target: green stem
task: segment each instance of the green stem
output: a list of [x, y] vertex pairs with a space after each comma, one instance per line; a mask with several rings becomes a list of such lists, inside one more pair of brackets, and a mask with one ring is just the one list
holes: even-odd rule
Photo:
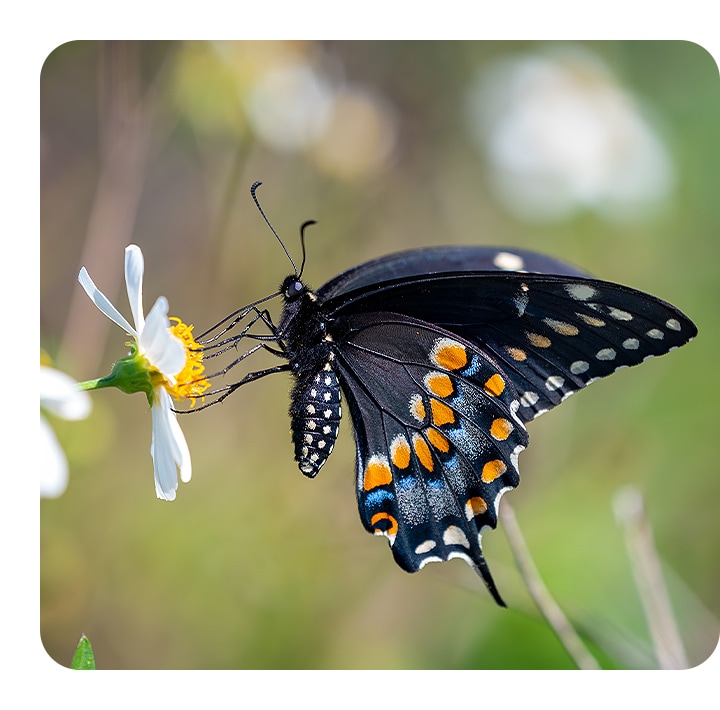
[[90, 380], [82, 382], [77, 383], [77, 387], [81, 390], [88, 391], [112, 386], [111, 382], [107, 382], [108, 378], [97, 378], [99, 379]]

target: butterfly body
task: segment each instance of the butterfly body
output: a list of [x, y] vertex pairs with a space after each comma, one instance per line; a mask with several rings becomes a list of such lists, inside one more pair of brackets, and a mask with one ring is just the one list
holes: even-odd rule
[[510, 252], [488, 247], [450, 247], [408, 251], [375, 260], [339, 275], [313, 293], [295, 274], [286, 278], [280, 291], [286, 303], [274, 336], [294, 378], [290, 411], [295, 457], [303, 474], [314, 477], [327, 459], [336, 440], [341, 417], [341, 393], [348, 406], [354, 427], [357, 456], [356, 489], [361, 520], [368, 531], [387, 537], [398, 565], [414, 573], [429, 562], [460, 557], [480, 574], [496, 601], [502, 604], [481, 550], [482, 531], [496, 527], [500, 496], [519, 484], [518, 459], [529, 439], [525, 424], [598, 378], [688, 342], [697, 332], [691, 321], [675, 307], [645, 293], [588, 277], [581, 270], [549, 257], [525, 251]]

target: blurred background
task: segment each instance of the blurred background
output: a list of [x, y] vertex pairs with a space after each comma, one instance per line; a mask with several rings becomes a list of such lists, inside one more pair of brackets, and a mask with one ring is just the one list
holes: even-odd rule
[[[720, 97], [717, 65], [703, 47], [683, 42], [262, 42], [73, 42], [58, 47], [45, 61], [41, 77], [41, 344], [54, 365], [79, 381], [104, 375], [126, 351], [124, 334], [95, 309], [76, 281], [82, 264], [124, 315], [130, 316], [123, 280], [123, 250], [128, 243], [140, 244], [145, 256], [145, 309], [165, 294], [174, 313], [201, 331], [242, 305], [274, 291], [292, 268], [249, 198], [250, 184], [261, 179], [261, 204], [293, 255], [299, 256], [298, 227], [307, 218], [319, 221], [308, 233], [305, 278], [314, 288], [348, 267], [395, 250], [428, 245], [481, 244], [535, 249], [578, 264], [597, 276], [645, 290], [678, 306], [698, 324], [699, 339], [679, 351], [601, 381], [529, 426], [532, 444], [521, 457], [522, 485], [508, 496], [545, 583], [605, 668], [653, 668], [657, 665], [627, 550], [612, 507], [619, 490], [630, 483], [641, 491], [690, 665], [704, 662], [718, 643], [720, 604], [720, 445], [716, 427], [720, 227]], [[150, 415], [145, 397], [108, 390], [92, 393], [93, 412], [81, 422], [48, 417], [70, 467], [66, 491], [41, 501], [41, 637], [47, 653], [66, 666], [82, 632], [91, 639], [99, 668], [254, 669], [572, 668], [572, 662], [533, 606], [514, 563], [502, 526], [483, 536], [485, 555], [509, 609], [498, 609], [473, 571], [459, 559], [409, 575], [397, 568], [385, 541], [368, 536], [359, 522], [354, 493], [354, 445], [347, 413], [336, 450], [316, 480], [305, 479], [294, 463], [287, 415], [289, 378], [280, 374], [244, 387], [218, 407], [180, 419], [193, 457], [193, 478], [170, 504], [155, 499], [150, 444]]]

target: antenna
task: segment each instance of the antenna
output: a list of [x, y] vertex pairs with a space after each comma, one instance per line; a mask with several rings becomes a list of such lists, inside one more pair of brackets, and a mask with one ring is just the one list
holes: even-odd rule
[[[262, 208], [256, 195], [256, 189], [263, 183], [260, 181], [255, 181], [251, 187], [251, 195], [258, 209], [264, 220], [275, 236], [282, 247], [294, 270], [296, 275], [299, 278], [298, 270], [290, 254], [278, 234], [269, 221]], [[304, 263], [304, 246], [303, 248], [303, 265]]]
[[300, 232], [302, 255], [302, 260], [300, 269], [300, 273], [298, 274], [298, 278], [301, 278], [303, 273], [306, 259], [305, 234], [305, 229], [308, 227], [317, 223], [315, 220], [308, 220], [301, 225]]

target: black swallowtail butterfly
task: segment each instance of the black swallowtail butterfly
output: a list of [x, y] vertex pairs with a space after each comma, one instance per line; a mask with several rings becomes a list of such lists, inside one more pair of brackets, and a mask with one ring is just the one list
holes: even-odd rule
[[[295, 458], [303, 474], [314, 478], [334, 448], [341, 417], [341, 398], [347, 402], [354, 427], [357, 455], [357, 496], [361, 520], [368, 532], [386, 536], [398, 565], [412, 573], [430, 562], [461, 558], [478, 572], [498, 604], [504, 605], [483, 556], [480, 537], [485, 528], [496, 528], [500, 496], [519, 484], [518, 456], [529, 445], [526, 424], [593, 381], [683, 345], [697, 334], [696, 326], [675, 307], [655, 297], [627, 287], [591, 278], [580, 270], [549, 257], [523, 250], [508, 251], [489, 247], [441, 247], [407, 251], [364, 263], [334, 278], [313, 292], [296, 273], [285, 278], [279, 292], [241, 310], [230, 328], [249, 315], [254, 316], [234, 343], [245, 337], [260, 341], [240, 359], [263, 347], [284, 359], [283, 364], [246, 375], [241, 381], [218, 390], [223, 398], [245, 383], [275, 372], [288, 371], [294, 376], [290, 412]], [[285, 305], [278, 326], [257, 305], [280, 294]], [[258, 321], [268, 326], [269, 335], [252, 335], [249, 328]]]

